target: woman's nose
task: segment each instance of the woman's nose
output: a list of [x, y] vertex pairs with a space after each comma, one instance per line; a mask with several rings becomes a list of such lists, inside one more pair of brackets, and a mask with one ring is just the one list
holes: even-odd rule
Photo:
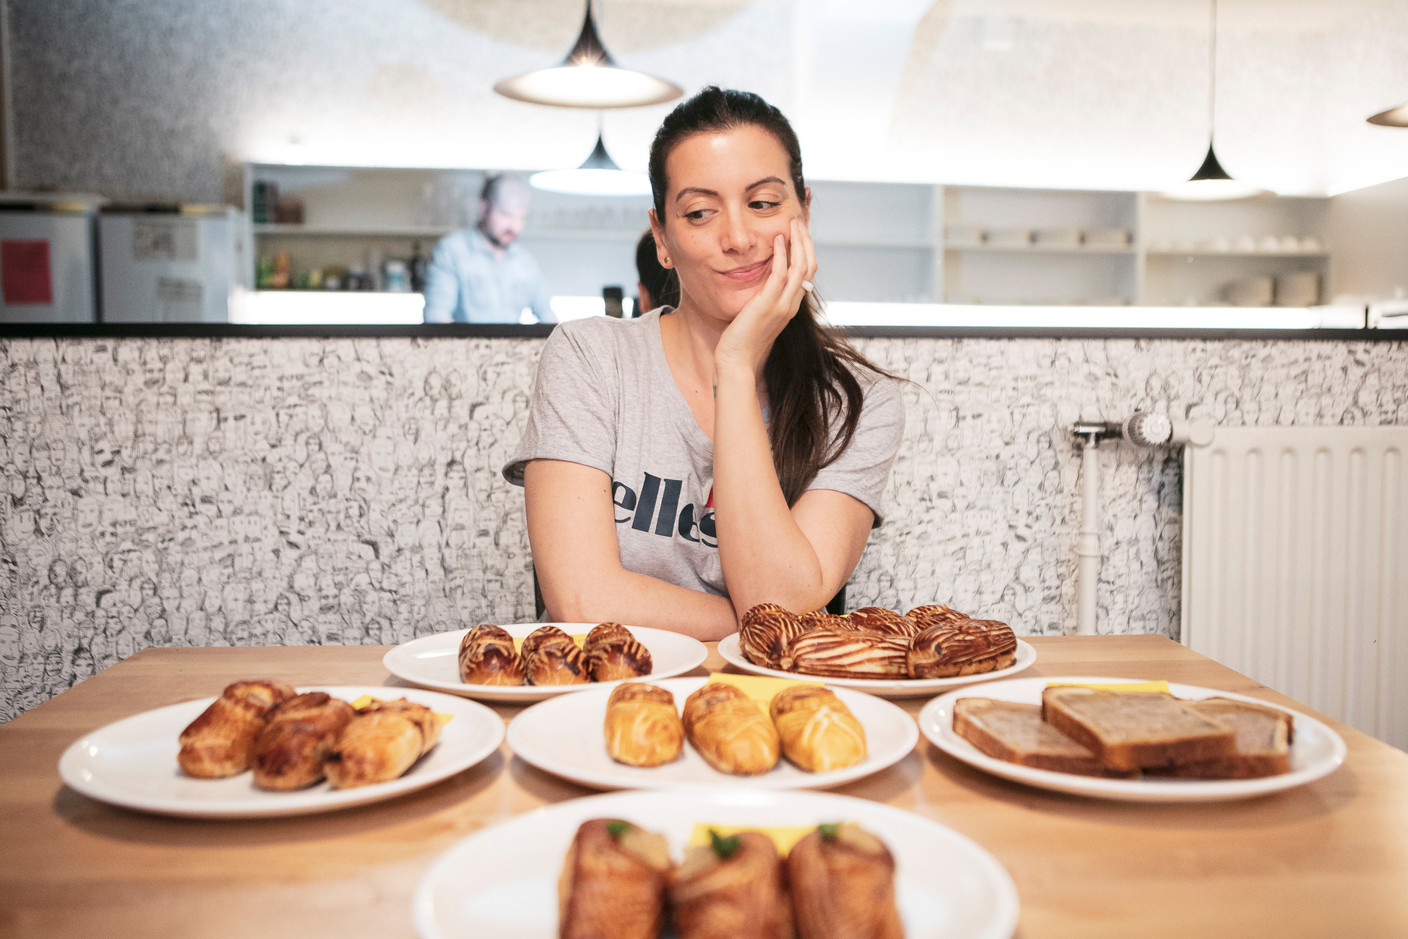
[[725, 212], [721, 238], [723, 250], [731, 252], [745, 252], [751, 247], [755, 237], [750, 221], [744, 213], [736, 212]]

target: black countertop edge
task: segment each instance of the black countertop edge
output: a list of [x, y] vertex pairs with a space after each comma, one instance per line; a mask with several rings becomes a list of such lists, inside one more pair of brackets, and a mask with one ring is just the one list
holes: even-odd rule
[[[0, 323], [0, 339], [9, 338], [392, 338], [500, 338], [533, 339], [549, 336], [553, 325], [478, 324], [354, 325], [261, 325], [198, 323], [58, 324], [48, 323], [16, 324]], [[840, 328], [849, 336], [860, 338], [940, 339], [953, 338], [1013, 339], [1037, 338], [1091, 340], [1118, 339], [1232, 340], [1312, 340], [1372, 342], [1408, 342], [1408, 329], [1225, 329], [1005, 327], [852, 326]]]

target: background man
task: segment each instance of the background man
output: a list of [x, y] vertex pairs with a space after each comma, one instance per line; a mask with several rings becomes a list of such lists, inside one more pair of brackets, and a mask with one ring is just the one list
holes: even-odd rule
[[436, 244], [426, 276], [424, 322], [516, 323], [524, 321], [523, 312], [530, 309], [537, 322], [555, 323], [545, 282], [536, 260], [517, 241], [527, 218], [530, 194], [527, 184], [516, 176], [492, 175], [485, 178], [478, 202], [476, 226], [451, 233]]

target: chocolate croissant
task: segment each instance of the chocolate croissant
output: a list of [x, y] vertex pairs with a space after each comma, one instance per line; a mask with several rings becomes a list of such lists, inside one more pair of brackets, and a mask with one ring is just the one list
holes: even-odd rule
[[221, 778], [241, 773], [250, 768], [255, 742], [266, 724], [269, 712], [280, 703], [296, 694], [292, 686], [280, 680], [237, 681], [226, 687], [221, 695], [181, 732], [178, 738], [180, 748], [177, 759], [182, 772], [197, 778]]
[[589, 675], [593, 681], [601, 682], [643, 677], [651, 673], [653, 666], [651, 654], [629, 629], [616, 623], [603, 623], [594, 627], [588, 634], [582, 647]]
[[323, 692], [305, 692], [285, 701], [271, 712], [268, 722], [256, 741], [252, 765], [254, 785], [267, 790], [286, 791], [305, 788], [324, 778], [324, 762], [342, 729], [352, 720], [356, 712], [349, 703]]
[[632, 766], [653, 767], [674, 761], [682, 752], [685, 735], [682, 721], [676, 709], [673, 694], [661, 687], [639, 682], [627, 682], [616, 687], [609, 696], [605, 712], [604, 727], [607, 750], [612, 759]]
[[829, 688], [801, 685], [777, 692], [770, 704], [770, 713], [780, 739], [783, 755], [804, 771], [816, 773], [842, 769], [860, 763], [867, 756], [865, 731], [858, 719]]
[[796, 843], [788, 854], [787, 869], [800, 939], [902, 939], [904, 933], [896, 902], [894, 882], [895, 862], [885, 843], [853, 822], [819, 826]]
[[500, 626], [489, 624], [483, 624], [470, 629], [461, 640], [458, 651], [458, 664], [460, 677], [465, 683], [498, 686], [523, 685], [525, 678], [524, 666], [511, 635]]
[[903, 637], [867, 632], [818, 629], [804, 634], [793, 641], [791, 647], [794, 672], [825, 677], [889, 680], [908, 678], [906, 657], [910, 643]]
[[523, 642], [521, 652], [527, 683], [539, 686], [581, 684], [591, 681], [583, 651], [566, 632], [555, 626], [547, 625], [534, 630]]
[[897, 612], [886, 608], [873, 606], [856, 609], [845, 616], [850, 628], [866, 632], [871, 632], [912, 638], [920, 629], [917, 623], [908, 619]]
[[733, 775], [755, 775], [767, 772], [776, 765], [780, 754], [780, 743], [777, 730], [770, 719], [755, 702], [736, 686], [720, 682], [708, 682], [686, 698], [682, 718], [688, 739], [714, 769]]
[[618, 819], [591, 819], [580, 826], [567, 853], [558, 884], [558, 939], [656, 939], [664, 925], [667, 878], [672, 866], [665, 837]]
[[744, 831], [725, 838], [713, 833], [712, 844], [691, 848], [671, 879], [669, 893], [679, 939], [788, 939], [793, 935], [791, 903], [787, 897], [784, 866], [774, 842], [759, 831]]
[[916, 630], [921, 630], [930, 625], [950, 623], [971, 618], [968, 615], [941, 604], [930, 604], [913, 608], [906, 613], [904, 618], [915, 626]]
[[912, 641], [907, 656], [907, 666], [910, 676], [917, 679], [952, 677], [990, 672], [1015, 664], [1017, 647], [1015, 635], [1007, 624], [993, 620], [975, 620], [966, 618], [953, 620], [930, 618], [929, 623]]
[[744, 657], [755, 664], [778, 670], [789, 670], [792, 665], [790, 647], [793, 640], [807, 631], [808, 626], [792, 613], [779, 605], [771, 603], [763, 603], [750, 608], [741, 619], [738, 634], [739, 648]]
[[360, 710], [342, 731], [328, 756], [324, 769], [333, 788], [343, 789], [389, 781], [400, 777], [423, 755], [435, 746], [440, 736], [441, 722], [428, 707], [402, 698], [394, 701], [375, 701]]

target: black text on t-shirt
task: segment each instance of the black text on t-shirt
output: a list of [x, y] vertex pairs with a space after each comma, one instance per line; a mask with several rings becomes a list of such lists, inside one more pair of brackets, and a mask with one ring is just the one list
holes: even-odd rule
[[647, 472], [638, 492], [623, 483], [613, 480], [612, 495], [614, 504], [628, 514], [614, 518], [617, 524], [629, 523], [632, 528], [642, 532], [653, 531], [657, 535], [672, 537], [677, 533], [685, 540], [713, 548], [717, 546], [713, 512], [707, 510], [697, 517], [695, 504], [679, 505], [683, 486], [682, 480], [657, 477]]

